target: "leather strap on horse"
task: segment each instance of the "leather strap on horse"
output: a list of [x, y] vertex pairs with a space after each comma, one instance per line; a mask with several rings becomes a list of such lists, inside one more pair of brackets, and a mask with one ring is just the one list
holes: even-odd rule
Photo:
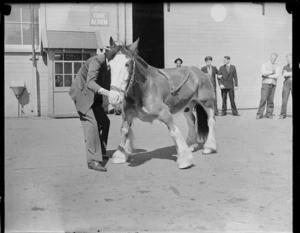
[[175, 88], [172, 77], [161, 69], [158, 69], [159, 72], [167, 78], [170, 88], [171, 95], [173, 95], [173, 96], [178, 94], [178, 92], [181, 88], [187, 81], [189, 79], [189, 75], [183, 80], [177, 88]]

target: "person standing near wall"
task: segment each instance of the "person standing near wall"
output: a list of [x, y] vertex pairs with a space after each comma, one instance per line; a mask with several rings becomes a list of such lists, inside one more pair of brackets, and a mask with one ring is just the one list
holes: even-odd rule
[[222, 101], [223, 99], [222, 107], [222, 111], [220, 115], [222, 116], [226, 115], [227, 107], [227, 95], [229, 92], [229, 97], [231, 105], [232, 113], [233, 116], [240, 116], [240, 115], [237, 110], [235, 102], [235, 93], [234, 91], [238, 89], [238, 81], [236, 68], [235, 66], [230, 64], [230, 57], [228, 56], [224, 56], [224, 60], [223, 58], [224, 65], [219, 68], [218, 77], [220, 80], [219, 85], [221, 89]]
[[276, 63], [277, 57], [278, 59], [278, 54], [274, 52], [270, 55], [270, 60], [262, 65], [261, 69], [262, 75], [261, 100], [260, 98], [259, 108], [256, 117], [256, 119], [260, 119], [263, 117], [263, 113], [266, 105], [267, 103], [266, 118], [272, 119], [273, 117], [274, 103], [274, 98], [277, 81], [277, 79], [279, 76], [280, 72], [280, 68]]
[[85, 62], [76, 75], [76, 76], [69, 91], [70, 96], [74, 102], [83, 128], [86, 147], [86, 155], [88, 168], [98, 171], [104, 172], [107, 170], [103, 165], [103, 157], [106, 153], [106, 148], [109, 130], [110, 122], [102, 106], [102, 95], [108, 96], [109, 102], [118, 102], [119, 96], [113, 91], [109, 91], [110, 85], [110, 73], [108, 67], [108, 63], [115, 55], [116, 51], [112, 50], [106, 50], [105, 54], [100, 54], [92, 57]]
[[279, 118], [280, 119], [285, 119], [286, 117], [287, 108], [287, 104], [290, 92], [291, 92], [292, 95], [292, 54], [287, 54], [286, 57], [288, 65], [284, 66], [283, 71], [282, 73], [285, 79], [283, 84], [282, 99], [282, 103], [281, 112]]
[[211, 63], [213, 59], [211, 56], [206, 56], [208, 57], [205, 57], [206, 66], [202, 67], [201, 69], [204, 73], [208, 74], [209, 77], [212, 83], [213, 83], [215, 95], [214, 110], [216, 116], [218, 116], [217, 99], [216, 86], [216, 77], [220, 86], [220, 81], [217, 77], [218, 73], [218, 69], [214, 66], [211, 65]]

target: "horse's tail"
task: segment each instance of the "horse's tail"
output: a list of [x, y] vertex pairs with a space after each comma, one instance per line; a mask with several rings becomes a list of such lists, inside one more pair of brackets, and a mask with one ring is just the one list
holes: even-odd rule
[[197, 116], [197, 121], [198, 133], [197, 131], [200, 140], [204, 142], [206, 141], [208, 134], [209, 130], [208, 125], [208, 117], [206, 112], [203, 107], [199, 104], [197, 103], [195, 106], [195, 108]]

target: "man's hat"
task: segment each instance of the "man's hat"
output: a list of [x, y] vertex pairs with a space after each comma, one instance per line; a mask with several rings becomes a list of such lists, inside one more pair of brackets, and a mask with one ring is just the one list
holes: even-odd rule
[[204, 60], [207, 61], [208, 60], [212, 61], [213, 60], [211, 56], [206, 56]]
[[181, 58], [176, 58], [178, 59], [175, 59], [174, 63], [177, 63], [177, 61], [180, 61], [182, 64], [183, 62]]

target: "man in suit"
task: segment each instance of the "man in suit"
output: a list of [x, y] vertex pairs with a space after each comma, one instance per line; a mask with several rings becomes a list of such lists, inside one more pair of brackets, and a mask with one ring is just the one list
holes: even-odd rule
[[[212, 60], [213, 60], [211, 56], [206, 56], [208, 57], [205, 57], [206, 66], [202, 67], [201, 69], [204, 73], [208, 74], [208, 75], [210, 79], [213, 84], [214, 88], [215, 96], [214, 111], [216, 116], [218, 116], [217, 100], [216, 87], [216, 78], [218, 74], [218, 69], [214, 66], [211, 65]], [[220, 86], [220, 81], [221, 80], [217, 79], [219, 84]]]
[[115, 91], [109, 91], [110, 87], [110, 71], [108, 68], [108, 62], [113, 58], [117, 51], [112, 49], [113, 50], [108, 50], [103, 54], [97, 55], [92, 57], [85, 62], [78, 72], [70, 89], [69, 94], [75, 104], [76, 109], [79, 115], [83, 128], [86, 147], [86, 155], [88, 168], [98, 171], [105, 172], [106, 169], [103, 165], [103, 157], [106, 153], [106, 148], [110, 123], [110, 121], [105, 112], [102, 106], [103, 98], [102, 100], [102, 95], [108, 96], [109, 102], [119, 101], [120, 97]]
[[234, 91], [237, 90], [238, 86], [238, 82], [237, 73], [235, 66], [230, 64], [230, 57], [228, 56], [224, 56], [223, 63], [224, 61], [224, 65], [219, 68], [218, 77], [220, 80], [219, 85], [221, 89], [222, 100], [223, 100], [221, 116], [222, 116], [226, 115], [227, 107], [227, 95], [229, 92], [229, 98], [231, 103], [231, 107], [233, 116], [240, 116], [240, 115], [237, 110], [235, 102], [235, 98]]

